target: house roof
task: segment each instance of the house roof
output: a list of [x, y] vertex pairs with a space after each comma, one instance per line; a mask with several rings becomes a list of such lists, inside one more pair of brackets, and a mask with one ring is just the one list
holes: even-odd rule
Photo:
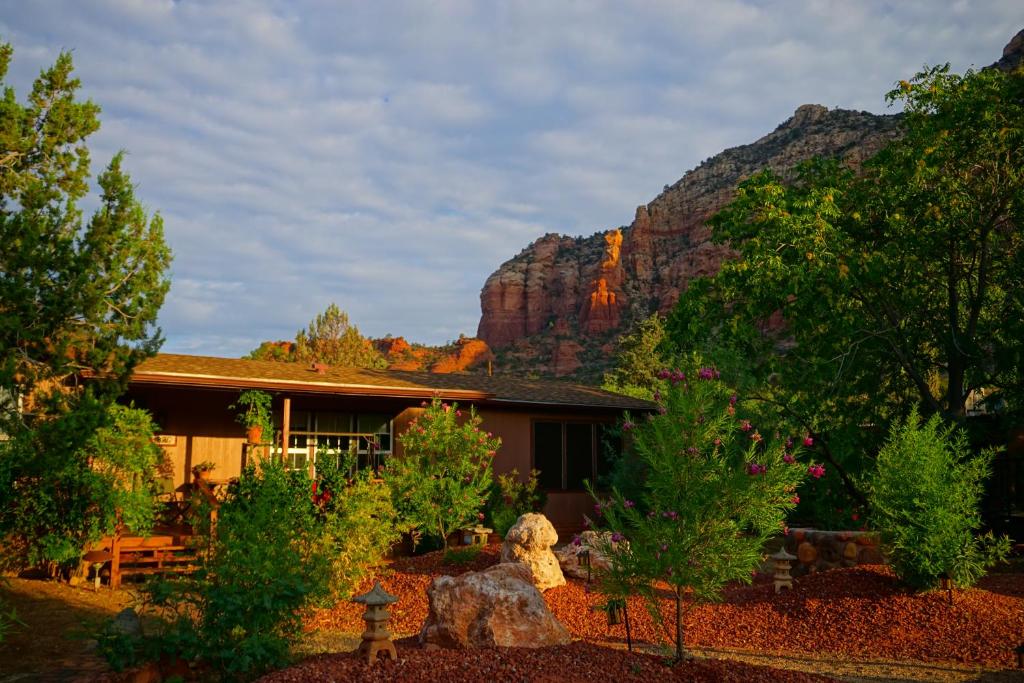
[[543, 405], [631, 410], [653, 410], [657, 406], [650, 402], [586, 386], [555, 380], [537, 380], [512, 377], [380, 370], [351, 367], [328, 366], [321, 372], [301, 363], [239, 359], [173, 354], [159, 354], [137, 366], [130, 381], [134, 384], [155, 384], [235, 389], [252, 388], [324, 394], [427, 398], [437, 395], [447, 399], [502, 404]]

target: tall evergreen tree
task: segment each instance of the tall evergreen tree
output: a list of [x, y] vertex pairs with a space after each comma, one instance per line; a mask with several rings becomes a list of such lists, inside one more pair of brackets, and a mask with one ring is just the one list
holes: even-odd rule
[[159, 214], [149, 217], [134, 195], [130, 179], [122, 169], [123, 153], [117, 154], [99, 177], [100, 206], [87, 221], [79, 205], [89, 191], [90, 155], [85, 139], [99, 128], [99, 107], [92, 102], [75, 100], [81, 82], [72, 76], [72, 57], [63, 52], [52, 67], [41, 72], [26, 103], [21, 105], [5, 79], [13, 51], [9, 44], [0, 45], [0, 81], [4, 84], [0, 107], [0, 387], [13, 394], [27, 396], [43, 382], [58, 382], [69, 375], [89, 371], [106, 379], [115, 392], [137, 362], [155, 352], [163, 340], [154, 322], [170, 285], [165, 273], [171, 259]]

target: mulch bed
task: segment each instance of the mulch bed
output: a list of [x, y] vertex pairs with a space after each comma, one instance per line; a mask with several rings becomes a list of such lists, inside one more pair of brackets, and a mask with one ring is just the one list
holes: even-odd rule
[[470, 650], [423, 650], [413, 645], [399, 642], [398, 647], [399, 662], [384, 660], [372, 667], [352, 653], [316, 656], [288, 669], [272, 673], [260, 679], [262, 683], [289, 683], [303, 681], [348, 681], [353, 682], [390, 681], [436, 683], [478, 683], [482, 681], [528, 681], [532, 683], [587, 683], [598, 680], [651, 683], [657, 681], [734, 682], [788, 682], [797, 683], [835, 680], [805, 673], [785, 671], [738, 662], [711, 660], [691, 660], [669, 667], [661, 658], [642, 654], [633, 654], [584, 642], [576, 642], [569, 645], [536, 649], [520, 648], [494, 648]]
[[[1016, 665], [1014, 650], [1024, 635], [1024, 574], [989, 574], [976, 588], [954, 591], [954, 604], [949, 606], [945, 592], [910, 594], [900, 590], [889, 567], [865, 566], [826, 572], [796, 579], [793, 590], [776, 595], [769, 579], [762, 577], [752, 585], [727, 588], [722, 603], [692, 607], [685, 617], [685, 638], [687, 647], [740, 648], [762, 652], [829, 652], [863, 658], [953, 662], [1004, 669]], [[380, 576], [383, 587], [401, 599], [392, 609], [391, 630], [398, 635], [416, 634], [427, 616], [426, 589], [434, 576], [478, 570], [497, 562], [501, 546], [488, 546], [469, 566], [443, 566], [440, 552], [397, 560]], [[550, 608], [575, 637], [587, 641], [625, 641], [624, 626], [607, 627], [605, 614], [592, 609], [605, 600], [581, 581], [570, 579], [567, 585], [543, 593]], [[319, 611], [307, 622], [307, 628], [361, 632], [361, 607], [343, 603], [333, 609]], [[634, 642], [665, 643], [668, 636], [636, 598], [628, 604]], [[674, 624], [674, 603], [666, 597], [661, 611]]]

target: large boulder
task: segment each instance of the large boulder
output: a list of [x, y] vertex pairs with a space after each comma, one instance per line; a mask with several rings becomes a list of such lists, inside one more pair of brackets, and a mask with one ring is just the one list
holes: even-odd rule
[[427, 646], [460, 648], [479, 647], [539, 647], [567, 644], [572, 640], [565, 627], [552, 615], [539, 591], [532, 585], [530, 568], [518, 563], [501, 563], [479, 572], [469, 572], [456, 577], [442, 576], [434, 579], [428, 590], [429, 613], [419, 635], [420, 643]]
[[603, 545], [610, 542], [611, 532], [599, 532], [588, 530], [583, 532], [572, 542], [554, 552], [563, 574], [582, 579], [588, 579], [588, 573], [579, 556], [582, 551], [590, 551], [590, 578], [609, 568], [609, 562], [606, 556], [595, 547], [600, 538]]
[[531, 570], [533, 584], [538, 590], [543, 591], [566, 583], [557, 559], [551, 549], [559, 538], [552, 524], [543, 514], [527, 513], [520, 516], [517, 521], [508, 531], [502, 548], [501, 563], [522, 563]]

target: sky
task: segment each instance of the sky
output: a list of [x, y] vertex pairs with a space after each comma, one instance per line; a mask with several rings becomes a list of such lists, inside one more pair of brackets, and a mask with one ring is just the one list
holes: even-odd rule
[[412, 341], [437, 344], [477, 332], [480, 289], [490, 273], [546, 232], [585, 235], [630, 223], [635, 211], [694, 166], [727, 147], [749, 143], [772, 130], [805, 103], [885, 113], [884, 92], [923, 66], [950, 62], [955, 72], [992, 63], [1024, 22], [1021, 0], [961, 1], [934, 0], [777, 2], [746, 0], [451, 2], [213, 0], [0, 0], [0, 37], [16, 50], [7, 80], [23, 102], [33, 80], [63, 49], [72, 51], [83, 94], [102, 106], [101, 129], [90, 140], [95, 174], [121, 148], [141, 202], [162, 215], [173, 255], [172, 286], [160, 315], [166, 351], [240, 357], [267, 339], [288, 339], [334, 301], [367, 336], [401, 335]]

